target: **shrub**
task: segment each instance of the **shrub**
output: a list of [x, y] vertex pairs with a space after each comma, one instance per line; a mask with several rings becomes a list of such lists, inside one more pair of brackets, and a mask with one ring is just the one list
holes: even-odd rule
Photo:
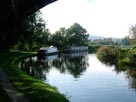
[[129, 55], [128, 55], [130, 62], [131, 63], [135, 64], [136, 62], [136, 47], [133, 48], [129, 51]]
[[97, 50], [97, 54], [96, 52], [98, 58], [102, 61], [112, 61], [114, 64], [117, 59], [119, 54], [119, 49], [116, 47], [103, 46], [101, 47]]

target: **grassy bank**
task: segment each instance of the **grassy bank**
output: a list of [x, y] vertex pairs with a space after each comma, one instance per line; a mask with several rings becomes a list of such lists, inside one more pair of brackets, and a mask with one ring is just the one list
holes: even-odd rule
[[34, 53], [16, 52], [9, 52], [11, 53], [1, 54], [1, 55], [3, 59], [2, 63], [0, 63], [8, 75], [9, 77], [9, 79], [15, 88], [17, 88], [19, 91], [20, 92], [25, 96], [32, 102], [65, 102], [69, 101], [67, 100], [65, 95], [59, 93], [55, 87], [51, 86], [48, 84], [43, 83], [43, 82], [32, 77], [28, 75], [24, 72], [18, 68], [19, 59], [26, 56], [30, 56], [34, 54]]

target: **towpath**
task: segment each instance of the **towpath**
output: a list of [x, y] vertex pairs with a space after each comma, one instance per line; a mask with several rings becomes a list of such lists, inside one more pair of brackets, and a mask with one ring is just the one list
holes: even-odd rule
[[[27, 99], [20, 93], [19, 92], [16, 88], [13, 87], [8, 78], [8, 76], [4, 71], [1, 66], [0, 69], [0, 83], [6, 93], [10, 99], [11, 102], [29, 102], [28, 99]], [[0, 59], [1, 62], [3, 60], [1, 59]]]

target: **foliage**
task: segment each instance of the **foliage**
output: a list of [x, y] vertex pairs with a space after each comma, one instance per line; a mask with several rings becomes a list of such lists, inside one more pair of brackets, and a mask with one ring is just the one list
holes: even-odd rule
[[33, 45], [32, 50], [35, 50], [36, 48], [36, 50], [40, 48], [40, 47], [44, 47], [50, 45], [50, 33], [48, 29], [43, 30], [45, 31], [39, 32], [38, 31], [34, 33], [33, 40]]
[[132, 48], [129, 52], [129, 56], [128, 54], [129, 59], [132, 64], [136, 64], [135, 61], [136, 63], [136, 47]]
[[131, 27], [129, 29], [129, 35], [124, 38], [126, 41], [126, 45], [136, 45], [136, 23], [135, 25], [131, 25]]
[[[20, 38], [18, 41], [18, 42], [14, 47], [14, 49], [23, 50], [36, 50], [41, 47], [44, 47], [52, 45], [57, 47], [58, 49], [62, 50], [65, 46], [72, 45], [76, 46], [83, 45], [87, 45], [88, 43], [88, 35], [86, 31], [80, 24], [76, 23], [74, 23], [71, 27], [67, 29], [65, 28], [61, 28], [53, 34], [52, 35], [48, 29], [45, 29], [45, 26], [43, 20], [41, 19], [40, 12], [39, 12], [32, 15], [28, 18], [25, 21], [22, 25], [22, 32], [24, 32], [24, 33]], [[39, 18], [36, 17], [38, 16]]]
[[55, 46], [59, 48], [59, 49], [63, 49], [67, 43], [67, 39], [68, 40], [66, 36], [67, 36], [67, 29], [65, 28], [60, 28], [59, 30], [55, 32], [56, 33], [51, 36], [50, 44]]
[[104, 38], [102, 39], [98, 39], [91, 41], [90, 39], [89, 44], [90, 45], [119, 45], [119, 43], [118, 42], [114, 42], [111, 38]]
[[130, 48], [118, 48], [114, 47], [102, 46], [104, 47], [100, 47], [97, 52], [97, 56], [101, 61], [105, 63], [109, 63], [113, 64], [113, 62], [116, 66], [117, 67], [120, 69], [128, 67], [132, 66], [130, 67], [132, 67], [136, 65], [136, 47]]
[[130, 28], [130, 35], [129, 35], [131, 39], [131, 43], [134, 44], [136, 44], [136, 23], [134, 26], [133, 24]]
[[80, 24], [76, 23], [75, 23], [67, 29], [65, 28], [61, 28], [52, 35], [51, 40], [51, 44], [58, 47], [60, 49], [64, 48], [66, 46], [74, 46], [87, 45], [88, 43], [88, 36], [87, 32]]
[[80, 46], [83, 45], [87, 45], [88, 41], [88, 39], [89, 33], [88, 35], [86, 29], [83, 28], [80, 24], [76, 23], [75, 23], [69, 28], [68, 29], [68, 33], [66, 37], [68, 40], [67, 44], [70, 45]]
[[115, 47], [103, 46], [99, 48], [97, 52], [97, 56], [100, 60], [105, 61], [109, 61], [115, 63], [118, 57], [119, 51], [119, 49]]
[[18, 38], [18, 43], [15, 45], [13, 49], [22, 50], [31, 50], [35, 48], [35, 47], [39, 47], [39, 45], [43, 45], [44, 42], [44, 46], [47, 41], [49, 33], [49, 31], [45, 29], [45, 23], [43, 19], [41, 17], [41, 13], [42, 12], [38, 11], [36, 12], [25, 19], [21, 24], [19, 31], [21, 33], [19, 39]]

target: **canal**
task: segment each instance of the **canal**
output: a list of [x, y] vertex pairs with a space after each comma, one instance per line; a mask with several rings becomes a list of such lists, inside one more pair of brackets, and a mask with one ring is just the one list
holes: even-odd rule
[[[36, 56], [30, 57], [22, 60], [19, 65], [21, 69], [27, 72], [28, 74], [49, 84], [56, 87], [59, 91], [60, 92], [66, 95], [66, 96], [70, 101], [71, 102], [136, 102], [136, 77], [135, 77], [126, 70], [117, 70], [117, 68], [113, 65], [105, 64], [98, 60], [95, 54], [89, 54], [85, 52], [80, 53], [68, 54], [63, 55], [43, 56], [40, 57]], [[136, 75], [136, 71], [134, 70], [133, 74], [135, 73]], [[132, 69], [131, 72], [132, 74]]]

